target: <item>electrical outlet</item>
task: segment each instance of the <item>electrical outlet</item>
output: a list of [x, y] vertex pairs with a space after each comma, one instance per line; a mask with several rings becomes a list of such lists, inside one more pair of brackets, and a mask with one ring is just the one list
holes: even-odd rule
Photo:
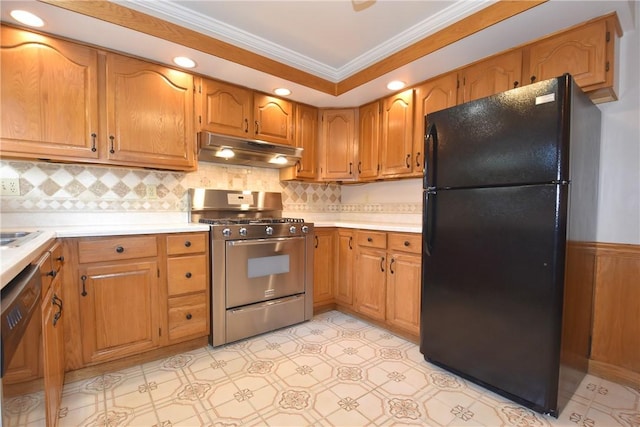
[[153, 184], [146, 184], [146, 198], [149, 199], [157, 199], [157, 186]]
[[1, 190], [0, 195], [5, 196], [20, 196], [20, 191], [19, 178], [2, 178], [0, 182], [1, 182]]

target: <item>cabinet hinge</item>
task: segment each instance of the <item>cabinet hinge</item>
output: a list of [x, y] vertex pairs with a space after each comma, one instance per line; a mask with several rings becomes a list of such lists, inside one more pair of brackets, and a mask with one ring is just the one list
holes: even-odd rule
[[460, 88], [460, 82], [461, 81], [457, 80], [457, 88]]
[[605, 71], [608, 72], [610, 68], [610, 64], [609, 61], [606, 61], [605, 66]]
[[158, 268], [157, 270], [157, 276], [159, 279], [160, 276], [160, 272]]
[[159, 330], [159, 336], [162, 336], [162, 331], [160, 327]]
[[588, 355], [587, 358], [589, 359], [591, 358], [592, 348], [592, 335], [589, 335], [588, 344], [588, 352], [587, 350]]
[[610, 42], [610, 31], [607, 31], [606, 34], [606, 41], [607, 43]]
[[202, 122], [202, 117], [200, 114], [198, 117], [198, 123], [201, 124]]

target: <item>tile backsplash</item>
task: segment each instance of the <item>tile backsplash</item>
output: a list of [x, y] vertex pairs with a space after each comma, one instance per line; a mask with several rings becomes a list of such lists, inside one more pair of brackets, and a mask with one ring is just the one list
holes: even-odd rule
[[[0, 208], [4, 216], [20, 214], [65, 214], [146, 213], [180, 214], [185, 219], [187, 210], [187, 188], [198, 187], [239, 190], [268, 191], [282, 192], [285, 213], [302, 217], [317, 216], [332, 220], [345, 219], [350, 215], [363, 215], [367, 217], [377, 214], [387, 214], [395, 217], [399, 214], [419, 214], [421, 207], [418, 202], [390, 203], [368, 202], [343, 204], [341, 198], [341, 186], [334, 184], [317, 184], [297, 182], [279, 182], [279, 170], [273, 169], [220, 165], [200, 162], [198, 171], [188, 173], [105, 166], [10, 160], [2, 159], [0, 163], [0, 178], [19, 178], [20, 196], [1, 196]], [[415, 221], [406, 217], [404, 223]]]

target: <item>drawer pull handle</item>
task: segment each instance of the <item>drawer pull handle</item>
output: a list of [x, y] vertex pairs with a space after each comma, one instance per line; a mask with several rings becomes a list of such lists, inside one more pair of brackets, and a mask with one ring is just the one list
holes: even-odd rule
[[191, 272], [187, 272], [185, 275], [185, 277], [189, 279], [190, 278], [192, 277], [192, 273]]
[[186, 319], [188, 320], [191, 320], [192, 319], [192, 315], [193, 314], [189, 313], [186, 315]]
[[352, 244], [353, 237], [351, 235], [349, 238], [349, 249], [351, 250], [353, 249]]
[[96, 133], [91, 133], [92, 144], [91, 149], [92, 152], [96, 152], [97, 151], [96, 144], [96, 140], [97, 136]]
[[188, 247], [187, 248], [191, 246], [191, 242], [187, 240], [188, 241], [185, 241], [184, 245], [186, 246], [184, 247]]
[[117, 246], [119, 247], [115, 247], [117, 248], [115, 249], [117, 253], [122, 253], [124, 252], [124, 248], [121, 246]]
[[116, 153], [114, 147], [115, 149], [114, 141], [115, 137], [112, 135], [109, 136], [110, 144], [110, 148], [109, 152], [112, 154]]
[[372, 242], [374, 240], [370, 237], [368, 237], [367, 240], [368, 242]]
[[404, 241], [404, 245], [405, 247], [409, 247], [410, 246], [410, 242], [408, 241]]
[[84, 298], [87, 294], [86, 289], [86, 281], [87, 277], [86, 275], [82, 275], [81, 277], [82, 283], [82, 292], [81, 294]]
[[384, 266], [385, 258], [383, 257], [381, 257], [381, 262], [380, 264], [381, 272], [384, 272], [385, 271]]
[[395, 274], [394, 270], [393, 269], [393, 265], [395, 262], [395, 258], [392, 258], [390, 262], [389, 269], [389, 270], [391, 274]]

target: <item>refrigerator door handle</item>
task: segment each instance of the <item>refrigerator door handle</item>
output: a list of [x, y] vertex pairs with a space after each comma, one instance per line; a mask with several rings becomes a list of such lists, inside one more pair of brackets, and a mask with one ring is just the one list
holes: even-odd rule
[[433, 188], [435, 173], [435, 152], [438, 142], [437, 131], [435, 123], [427, 124], [427, 116], [425, 116], [425, 127], [426, 131], [425, 136], [424, 159], [423, 188], [426, 190]]
[[433, 232], [435, 224], [435, 201], [436, 191], [426, 191], [424, 194], [423, 208], [424, 222], [423, 251], [425, 255], [430, 256], [433, 249]]

